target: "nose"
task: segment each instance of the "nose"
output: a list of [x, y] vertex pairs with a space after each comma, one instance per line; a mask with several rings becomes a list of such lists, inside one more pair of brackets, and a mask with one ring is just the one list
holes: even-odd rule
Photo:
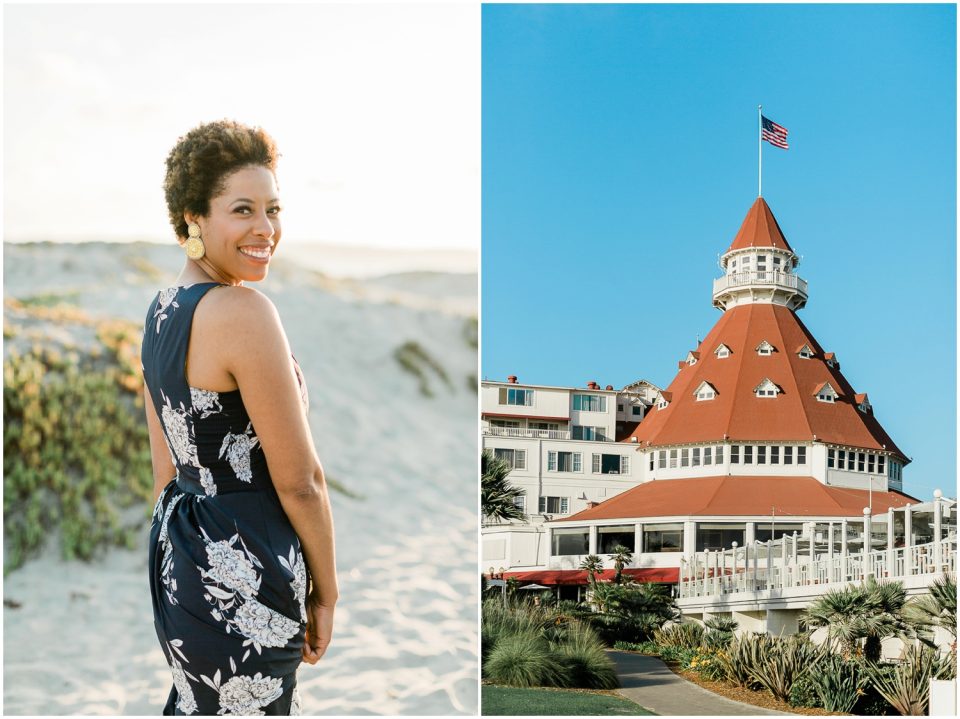
[[258, 220], [253, 230], [256, 235], [266, 239], [270, 239], [277, 233], [277, 229], [266, 212], [261, 212], [259, 215]]

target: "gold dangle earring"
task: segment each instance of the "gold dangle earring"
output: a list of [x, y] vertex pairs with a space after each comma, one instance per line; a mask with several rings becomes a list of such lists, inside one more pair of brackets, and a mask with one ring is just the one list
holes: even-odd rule
[[205, 254], [205, 246], [200, 236], [200, 228], [198, 224], [190, 223], [188, 226], [188, 232], [189, 238], [184, 245], [187, 257], [195, 261], [201, 259]]

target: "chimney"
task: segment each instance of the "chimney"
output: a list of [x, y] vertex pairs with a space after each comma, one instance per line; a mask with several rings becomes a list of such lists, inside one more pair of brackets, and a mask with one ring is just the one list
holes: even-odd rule
[[507, 379], [508, 383], [511, 383], [516, 384], [518, 380], [516, 375], [509, 375]]
[[612, 385], [608, 385], [604, 388], [608, 391], [612, 391], [614, 389]]
[[587, 384], [587, 388], [592, 389], [599, 389], [599, 384], [595, 381], [589, 381]]

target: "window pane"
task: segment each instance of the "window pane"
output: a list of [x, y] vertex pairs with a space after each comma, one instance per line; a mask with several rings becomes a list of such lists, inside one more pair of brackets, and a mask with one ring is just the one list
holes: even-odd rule
[[693, 448], [692, 453], [692, 466], [697, 467], [695, 466], [700, 466], [700, 448]]
[[743, 448], [744, 464], [753, 464], [753, 445], [744, 445]]
[[554, 529], [552, 537], [552, 556], [573, 555], [586, 555], [589, 551], [589, 531], [582, 528]]
[[779, 460], [780, 446], [770, 446], [770, 464], [779, 464]]
[[716, 464], [722, 464], [724, 460], [724, 450], [723, 446], [716, 447], [715, 460]]
[[731, 451], [730, 462], [733, 464], [740, 464], [739, 448], [740, 449], [739, 445], [731, 445]]
[[757, 464], [766, 464], [766, 446], [757, 446]]
[[798, 446], [797, 449], [797, 464], [800, 465], [806, 464], [806, 446]]
[[789, 465], [793, 463], [793, 446], [786, 446], [783, 448], [784, 460], [784, 464]]
[[705, 465], [712, 465], [712, 447], [707, 447], [703, 450], [704, 454], [703, 463]]

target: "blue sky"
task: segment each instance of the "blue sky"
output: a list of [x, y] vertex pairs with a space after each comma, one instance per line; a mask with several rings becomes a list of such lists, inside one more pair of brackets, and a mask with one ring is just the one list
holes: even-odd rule
[[757, 105], [790, 132], [787, 152], [764, 143], [763, 194], [801, 261], [798, 274], [810, 282], [810, 300], [799, 316], [827, 350], [835, 351], [854, 389], [868, 392], [878, 418], [913, 462], [904, 473], [906, 491], [927, 499], [936, 487], [956, 496], [956, 11], [953, 5], [551, 5], [486, 5], [482, 15], [482, 377], [499, 380], [516, 373], [522, 382], [583, 386], [589, 379], [619, 387], [642, 377], [664, 387], [672, 380], [678, 362], [721, 316], [710, 303], [718, 256], [728, 246], [757, 195]]

